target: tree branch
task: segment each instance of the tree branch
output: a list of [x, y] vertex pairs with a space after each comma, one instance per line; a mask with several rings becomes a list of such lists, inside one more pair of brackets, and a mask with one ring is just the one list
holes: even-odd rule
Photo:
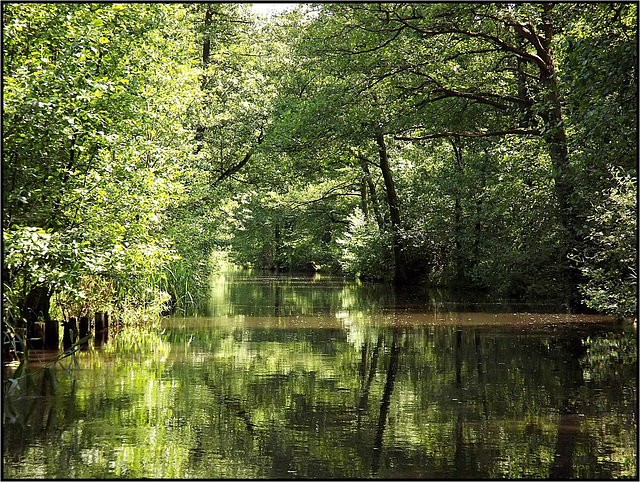
[[499, 46], [503, 49], [514, 53], [523, 59], [537, 64], [543, 69], [547, 70], [547, 64], [544, 59], [538, 55], [530, 53], [517, 47], [513, 46], [496, 36], [483, 32], [479, 32], [450, 27], [435, 30], [425, 29], [411, 23], [410, 20], [420, 20], [422, 17], [408, 18], [404, 18], [396, 16], [394, 20], [399, 21], [408, 28], [420, 33], [431, 36], [450, 34], [461, 34], [469, 37], [480, 38], [487, 40]]
[[255, 147], [261, 144], [263, 139], [263, 131], [261, 130], [257, 140], [256, 145], [250, 148], [242, 160], [236, 164], [230, 167], [221, 173], [216, 180], [212, 183], [212, 187], [215, 187], [219, 184], [224, 180], [234, 175], [248, 163], [252, 156], [254, 151]]
[[537, 129], [506, 129], [506, 130], [483, 132], [440, 132], [424, 135], [426, 136], [402, 136], [398, 135], [394, 136], [394, 140], [416, 141], [433, 139], [437, 138], [454, 137], [463, 137], [472, 138], [491, 137], [509, 135], [541, 135], [541, 131]]
[[345, 49], [337, 49], [336, 51], [349, 55], [358, 55], [362, 54], [369, 53], [379, 50], [385, 47], [389, 44], [399, 36], [403, 29], [398, 29], [393, 36], [382, 43], [374, 47], [368, 49], [362, 50], [358, 50], [354, 51]]

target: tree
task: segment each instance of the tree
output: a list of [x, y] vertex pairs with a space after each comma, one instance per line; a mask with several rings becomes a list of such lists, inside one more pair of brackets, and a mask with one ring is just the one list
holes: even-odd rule
[[[458, 139], [498, 141], [506, 136], [525, 136], [534, 138], [533, 143], [546, 146], [555, 205], [546, 263], [560, 266], [560, 272], [551, 275], [565, 281], [575, 304], [575, 290], [580, 278], [575, 261], [575, 253], [584, 251], [583, 234], [588, 212], [578, 198], [591, 189], [580, 177], [575, 157], [569, 157], [574, 128], [563, 110], [572, 90], [566, 85], [564, 37], [567, 32], [587, 21], [594, 25], [606, 18], [607, 7], [589, 9], [586, 13], [571, 6], [547, 4], [526, 5], [432, 4], [343, 4], [322, 6], [302, 39], [298, 51], [307, 67], [305, 93], [314, 82], [318, 89], [306, 106], [318, 105], [320, 94], [325, 100], [320, 104], [325, 116], [311, 120], [309, 107], [299, 109], [309, 115], [307, 123], [297, 122], [329, 142], [344, 142], [348, 139], [362, 151], [367, 146], [361, 142], [369, 136], [376, 140], [378, 165], [385, 181], [385, 191], [394, 238], [397, 281], [402, 278], [403, 255], [407, 257], [407, 222], [399, 219], [398, 214], [403, 195], [398, 196], [395, 178], [389, 175], [389, 137], [402, 142], [427, 142], [442, 139]], [[610, 52], [615, 41], [628, 50], [634, 40], [628, 28], [636, 9], [616, 7], [608, 12], [622, 22], [603, 36], [603, 52]], [[454, 206], [454, 225], [462, 214], [459, 197]], [[326, 129], [325, 118], [340, 126], [337, 132]], [[541, 182], [539, 195], [546, 199], [546, 182]], [[633, 71], [623, 74], [629, 82]], [[522, 171], [523, 181], [532, 176]], [[541, 152], [541, 165], [546, 163]]]
[[637, 5], [621, 4], [593, 5], [586, 11], [574, 11], [573, 15], [578, 19], [567, 27], [563, 33], [559, 48], [564, 67], [560, 76], [567, 98], [567, 122], [571, 129], [569, 138], [578, 210], [583, 214], [583, 222], [578, 233], [582, 238], [580, 247], [571, 253], [583, 275], [582, 294], [587, 305], [599, 311], [605, 311], [620, 317], [630, 316], [637, 311], [637, 161], [638, 157], [637, 144], [629, 140], [637, 138], [638, 75], [637, 70], [637, 57]]
[[[89, 303], [113, 303], [113, 299], [101, 297], [101, 292], [116, 293], [116, 299], [152, 302], [158, 293], [154, 291], [167, 263], [175, 256], [170, 241], [161, 233], [164, 211], [172, 206], [180, 192], [180, 165], [188, 155], [188, 142], [180, 118], [195, 91], [189, 87], [195, 71], [189, 67], [188, 35], [182, 26], [184, 10], [160, 5], [83, 4], [3, 5], [3, 27], [7, 38], [3, 53], [4, 94], [3, 129], [3, 238], [5, 243], [3, 274], [5, 316], [17, 323], [29, 313], [30, 293], [40, 292], [47, 301], [53, 296], [60, 308], [80, 301], [85, 310]], [[45, 318], [50, 314], [39, 310]]]

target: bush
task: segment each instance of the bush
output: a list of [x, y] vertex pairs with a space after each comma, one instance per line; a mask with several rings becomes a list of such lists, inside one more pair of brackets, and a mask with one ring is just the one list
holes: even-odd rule
[[592, 215], [587, 218], [589, 230], [585, 237], [591, 247], [585, 254], [574, 257], [587, 281], [581, 287], [586, 305], [600, 312], [608, 313], [620, 318], [632, 316], [637, 313], [637, 248], [638, 244], [637, 229], [637, 182], [634, 177], [614, 172], [613, 177], [616, 182], [605, 194], [605, 200], [594, 207]]
[[388, 232], [381, 231], [373, 219], [366, 218], [360, 209], [356, 209], [355, 213], [349, 217], [349, 227], [346, 233], [337, 241], [341, 248], [339, 264], [345, 273], [368, 279], [387, 279], [392, 276], [394, 267], [393, 260], [392, 235]]

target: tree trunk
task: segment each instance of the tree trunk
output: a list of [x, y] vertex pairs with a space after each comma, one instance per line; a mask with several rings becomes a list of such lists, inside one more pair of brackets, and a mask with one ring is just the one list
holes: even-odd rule
[[[454, 251], [456, 274], [456, 282], [459, 288], [463, 282], [464, 278], [464, 258], [462, 252], [462, 228], [461, 224], [462, 216], [461, 197], [459, 188], [455, 188], [454, 197]], [[455, 165], [456, 173], [461, 177], [463, 173], [463, 165], [462, 152], [461, 148], [458, 144], [460, 138], [452, 138], [451, 143], [455, 156]], [[456, 185], [461, 184], [458, 181]]]
[[358, 156], [358, 158], [360, 161], [364, 179], [368, 188], [369, 194], [368, 199], [374, 212], [375, 218], [379, 228], [384, 230], [384, 221], [381, 214], [377, 196], [376, 192], [376, 188], [371, 175], [368, 165], [368, 160], [362, 157]]
[[273, 264], [274, 262], [276, 274], [279, 273], [280, 267], [281, 245], [281, 235], [279, 223], [276, 220], [275, 225], [275, 231], [274, 235], [275, 243], [275, 254]]
[[23, 317], [31, 324], [43, 319], [46, 322], [50, 321], [50, 316], [49, 312], [50, 306], [50, 300], [51, 294], [49, 288], [41, 285], [32, 287], [25, 299], [23, 311]]
[[390, 168], [386, 145], [382, 131], [378, 129], [375, 134], [380, 160], [380, 166], [385, 185], [386, 199], [389, 206], [392, 232], [394, 260], [395, 264], [394, 283], [398, 286], [406, 284], [410, 281], [406, 264], [404, 245], [401, 234], [402, 227], [399, 208], [399, 204], [391, 169]]
[[367, 220], [369, 217], [369, 210], [367, 196], [367, 187], [365, 178], [364, 177], [361, 179], [360, 188], [360, 193], [362, 206], [362, 210], [365, 217]]
[[49, 311], [51, 294], [49, 288], [40, 285], [32, 287], [25, 299], [22, 311], [23, 315], [27, 322], [26, 330], [26, 334], [29, 344], [33, 348], [42, 348], [44, 345], [45, 332], [44, 334], [45, 326], [51, 322]]
[[[209, 63], [210, 55], [211, 42], [209, 28], [211, 27], [213, 11], [208, 7], [205, 13], [202, 44], [202, 68], [204, 72], [201, 79], [201, 89], [204, 90], [208, 81], [208, 77], [206, 71], [208, 63]], [[194, 141], [196, 141], [196, 146], [194, 152], [196, 155], [202, 150], [203, 146], [204, 134], [206, 130], [206, 126], [202, 125], [197, 125], [194, 137]]]
[[209, 29], [211, 25], [213, 12], [209, 7], [205, 14], [203, 40], [202, 58], [203, 68], [206, 68], [209, 62], [211, 45], [210, 34]]
[[575, 265], [568, 257], [570, 250], [577, 245], [578, 238], [577, 234], [578, 216], [572, 208], [572, 203], [571, 199], [574, 193], [574, 187], [570, 177], [570, 162], [557, 82], [557, 72], [555, 67], [551, 49], [551, 44], [553, 33], [552, 11], [553, 4], [548, 3], [543, 5], [543, 23], [541, 27], [545, 35], [539, 37], [544, 57], [546, 68], [540, 68], [540, 82], [545, 92], [547, 109], [541, 113], [545, 126], [543, 137], [549, 148], [558, 207], [559, 218], [564, 230], [564, 240], [561, 254], [565, 265], [565, 277], [574, 291], [571, 295], [571, 301], [576, 302], [579, 273]]
[[473, 267], [477, 266], [480, 261], [480, 241], [482, 238], [482, 223], [483, 203], [482, 194], [486, 187], [486, 166], [485, 162], [487, 158], [486, 150], [483, 150], [483, 155], [482, 176], [478, 191], [475, 198], [475, 219], [473, 243], [472, 249], [471, 266]]
[[549, 77], [545, 75], [545, 88], [550, 90], [548, 97], [549, 102], [554, 104], [553, 108], [541, 114], [547, 125], [547, 134], [543, 137], [548, 145], [554, 173], [554, 181], [556, 194], [558, 202], [560, 218], [563, 225], [566, 229], [568, 235], [573, 234], [574, 228], [574, 216], [571, 210], [570, 199], [573, 193], [573, 187], [567, 178], [569, 173], [569, 161], [566, 136], [562, 122], [562, 118], [556, 85], [555, 76]]

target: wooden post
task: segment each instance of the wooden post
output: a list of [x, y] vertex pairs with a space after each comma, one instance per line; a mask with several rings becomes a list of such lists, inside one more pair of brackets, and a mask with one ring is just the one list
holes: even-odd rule
[[104, 341], [105, 327], [105, 312], [95, 312], [95, 325], [94, 327], [95, 331], [94, 346], [98, 347], [102, 345]]
[[104, 317], [104, 327], [103, 331], [104, 339], [105, 343], [109, 338], [109, 333], [110, 317], [109, 313], [105, 312]]
[[70, 317], [68, 321], [63, 323], [63, 347], [66, 352], [76, 340], [78, 331], [75, 317]]
[[[90, 334], [90, 324], [88, 316], [84, 316], [79, 318], [79, 339], [82, 339], [86, 337]], [[82, 343], [82, 349], [85, 350], [88, 348], [88, 340]]]
[[104, 326], [105, 314], [104, 312], [96, 312], [95, 315], [95, 333], [96, 335], [104, 330]]
[[45, 338], [44, 347], [48, 349], [57, 349], [59, 345], [59, 335], [58, 322], [53, 320], [45, 323]]
[[87, 336], [89, 333], [89, 318], [85, 316], [79, 318], [79, 338], [83, 338]]

